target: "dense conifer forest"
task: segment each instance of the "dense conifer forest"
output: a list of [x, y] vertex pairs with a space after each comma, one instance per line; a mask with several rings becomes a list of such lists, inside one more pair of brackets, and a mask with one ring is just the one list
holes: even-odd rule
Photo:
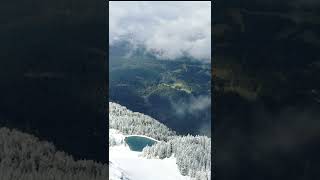
[[[143, 156], [147, 158], [157, 158], [161, 159], [168, 158], [172, 156], [176, 158], [178, 167], [181, 174], [190, 176], [200, 180], [209, 180], [211, 177], [211, 138], [204, 136], [191, 136], [193, 135], [182, 136], [176, 135], [176, 133], [168, 128], [164, 125], [151, 117], [137, 112], [133, 112], [125, 107], [109, 101], [109, 123], [111, 129], [116, 129], [126, 135], [145, 135], [161, 141], [149, 147], [149, 145], [143, 149]], [[116, 141], [109, 141], [109, 145], [114, 146]]]
[[3, 180], [106, 180], [108, 177], [108, 166], [91, 160], [76, 160], [71, 156], [62, 151], [58, 151], [53, 144], [46, 141], [41, 141], [36, 137], [13, 129], [13, 130], [1, 127], [0, 130], [0, 179]]

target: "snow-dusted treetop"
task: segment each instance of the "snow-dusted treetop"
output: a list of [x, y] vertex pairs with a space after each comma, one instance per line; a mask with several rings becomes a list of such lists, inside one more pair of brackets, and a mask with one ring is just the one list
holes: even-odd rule
[[142, 114], [143, 113], [134, 112], [121, 105], [111, 102], [109, 102], [109, 128], [118, 130], [126, 135], [143, 135], [154, 138], [154, 139], [162, 141], [166, 141], [172, 138], [172, 136], [176, 135], [176, 133], [175, 132], [171, 130], [163, 124], [154, 119], [149, 116]]
[[[187, 175], [198, 180], [209, 180], [211, 177], [211, 138], [204, 136], [177, 136], [175, 132], [171, 130], [163, 124], [154, 119], [149, 116], [139, 113], [133, 112], [125, 107], [109, 101], [109, 125], [111, 129], [115, 129], [126, 135], [140, 135], [150, 137], [160, 141], [152, 146], [145, 147], [143, 151], [143, 155], [148, 158], [157, 158], [161, 159], [173, 156], [177, 159], [177, 163], [179, 170], [182, 175]], [[123, 142], [124, 137], [123, 135], [122, 140], [116, 139], [109, 140], [109, 147]], [[111, 133], [115, 133], [113, 130]]]

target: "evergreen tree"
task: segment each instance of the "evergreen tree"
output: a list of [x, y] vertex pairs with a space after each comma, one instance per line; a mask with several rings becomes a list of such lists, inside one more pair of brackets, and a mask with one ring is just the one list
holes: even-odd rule
[[[186, 175], [203, 180], [210, 179], [211, 163], [211, 138], [204, 136], [194, 136], [190, 135], [184, 136], [177, 136], [174, 131], [171, 130], [151, 117], [135, 112], [130, 111], [126, 108], [115, 103], [109, 102], [109, 121], [110, 128], [118, 130], [125, 134], [130, 134], [145, 135], [159, 140], [161, 141], [149, 147], [149, 145], [143, 149], [143, 156], [150, 158], [158, 158], [162, 159], [174, 155], [178, 168], [182, 175]], [[114, 143], [113, 140], [109, 140], [109, 145]]]

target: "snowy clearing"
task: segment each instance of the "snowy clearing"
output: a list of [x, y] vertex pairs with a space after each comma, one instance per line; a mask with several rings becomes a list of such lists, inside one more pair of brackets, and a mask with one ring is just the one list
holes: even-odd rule
[[109, 147], [110, 167], [110, 180], [119, 180], [122, 178], [126, 178], [132, 180], [190, 180], [190, 177], [186, 176], [182, 176], [179, 171], [174, 157], [162, 159], [148, 159], [144, 157], [141, 157], [142, 152], [131, 151], [127, 145], [123, 141], [126, 136], [123, 135], [116, 130], [110, 129], [110, 136], [118, 141], [117, 145]]

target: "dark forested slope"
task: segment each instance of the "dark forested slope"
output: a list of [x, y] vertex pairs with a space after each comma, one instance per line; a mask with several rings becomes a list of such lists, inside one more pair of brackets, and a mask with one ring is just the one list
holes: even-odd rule
[[47, 1], [33, 0], [31, 1], [2, 1], [0, 5], [1, 14], [0, 19], [0, 108], [1, 124], [10, 127], [18, 128], [54, 142], [58, 148], [73, 154], [77, 158], [86, 158], [106, 161], [105, 149], [106, 129], [104, 100], [105, 66], [105, 51], [107, 46], [106, 5], [104, 1], [91, 1], [51, 0]]
[[318, 176], [320, 157], [316, 151], [320, 146], [318, 139], [320, 135], [319, 111], [320, 107], [320, 57], [318, 52], [320, 39], [319, 27], [320, 23], [319, 4], [301, 1], [239, 1], [230, 0], [218, 3], [214, 6], [213, 15], [214, 67], [213, 71], [214, 79], [215, 125], [215, 137], [217, 137], [217, 174], [225, 178], [248, 179], [309, 179]]

